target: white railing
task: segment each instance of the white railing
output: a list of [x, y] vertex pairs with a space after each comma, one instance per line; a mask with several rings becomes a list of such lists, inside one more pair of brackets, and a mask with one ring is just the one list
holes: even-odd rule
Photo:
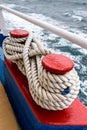
[[14, 10], [6, 7], [2, 5], [0, 5], [0, 10], [2, 10], [0, 11], [5, 10], [21, 18], [22, 18], [27, 21], [32, 23], [45, 29], [59, 36], [64, 38], [69, 41], [78, 45], [86, 49], [87, 49], [87, 39], [83, 37], [78, 35], [65, 30], [53, 25], [47, 23], [33, 18], [31, 18], [28, 16], [24, 14]]

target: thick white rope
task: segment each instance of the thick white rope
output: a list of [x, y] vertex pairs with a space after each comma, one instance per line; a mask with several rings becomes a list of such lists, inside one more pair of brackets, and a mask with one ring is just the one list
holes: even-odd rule
[[[31, 34], [30, 34], [28, 38], [18, 38], [8, 37], [4, 40], [3, 45], [4, 55], [5, 53], [6, 58], [17, 64], [18, 67], [23, 74], [27, 77], [29, 85], [29, 90], [34, 101], [43, 108], [50, 110], [61, 110], [67, 108], [74, 100], [76, 98], [79, 91], [80, 83], [77, 73], [74, 68], [70, 71], [63, 75], [57, 75], [46, 71], [43, 67], [41, 61], [42, 57], [45, 55], [52, 53], [52, 52], [44, 48], [37, 40], [33, 38]], [[66, 90], [67, 88], [69, 89], [69, 93], [65, 94], [62, 94], [62, 92]]]

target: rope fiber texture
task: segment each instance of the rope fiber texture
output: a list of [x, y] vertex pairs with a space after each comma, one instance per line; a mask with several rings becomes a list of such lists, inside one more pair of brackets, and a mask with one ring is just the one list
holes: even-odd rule
[[[74, 100], [79, 92], [80, 84], [79, 78], [74, 68], [70, 71], [63, 75], [52, 74], [44, 69], [41, 62], [43, 56], [44, 56], [53, 52], [46, 49], [34, 38], [33, 38], [31, 34], [27, 37], [23, 38], [15, 38], [11, 37], [11, 36], [6, 38], [3, 43], [3, 50], [6, 57], [8, 59], [17, 64], [18, 67], [21, 72], [27, 77], [29, 85], [29, 90], [34, 101], [43, 108], [50, 110], [62, 110], [68, 107]], [[70, 91], [66, 94], [62, 94], [68, 89]]]

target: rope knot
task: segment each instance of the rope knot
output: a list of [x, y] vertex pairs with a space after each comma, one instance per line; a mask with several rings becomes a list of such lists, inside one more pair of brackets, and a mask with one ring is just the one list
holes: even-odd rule
[[73, 62], [67, 57], [63, 55], [59, 54], [52, 54], [52, 52], [44, 48], [36, 39], [32, 37], [31, 32], [30, 35], [27, 31], [23, 30], [14, 30], [10, 32], [10, 37], [8, 37], [4, 40], [3, 45], [4, 55], [5, 53], [6, 58], [17, 64], [18, 67], [23, 74], [26, 75], [29, 85], [29, 90], [34, 101], [43, 108], [50, 110], [61, 110], [67, 108], [73, 101], [76, 98], [79, 91], [80, 84], [79, 82], [79, 78], [76, 71], [75, 71]]

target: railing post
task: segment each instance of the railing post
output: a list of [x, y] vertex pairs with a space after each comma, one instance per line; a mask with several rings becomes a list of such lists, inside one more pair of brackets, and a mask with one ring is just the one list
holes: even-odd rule
[[7, 31], [6, 26], [2, 12], [2, 9], [0, 7], [0, 32], [3, 32], [5, 36], [6, 34], [7, 36]]

